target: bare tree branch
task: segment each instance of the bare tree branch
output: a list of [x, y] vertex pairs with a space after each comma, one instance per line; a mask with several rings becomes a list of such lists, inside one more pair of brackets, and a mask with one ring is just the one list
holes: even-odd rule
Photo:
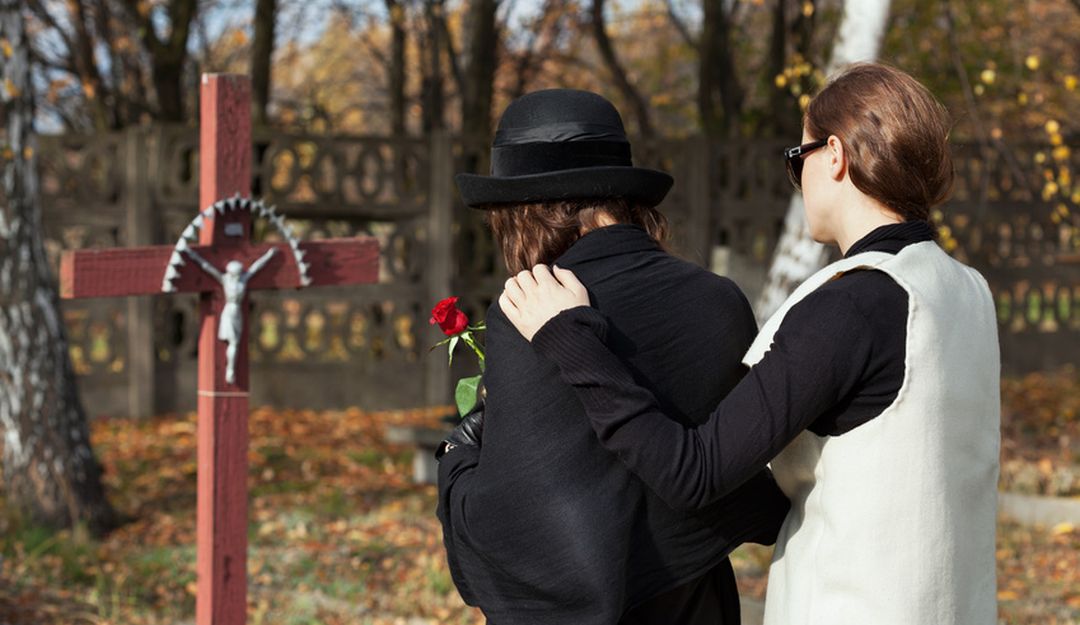
[[438, 26], [444, 40], [450, 66], [452, 76], [458, 89], [458, 93], [464, 93], [465, 87], [465, 80], [458, 53], [455, 48], [444, 14], [437, 15]]
[[57, 32], [69, 52], [73, 51], [75, 47], [68, 33], [61, 27], [52, 14], [47, 8], [43, 6], [40, 0], [28, 0], [28, 5], [35, 17], [41, 20], [51, 28]]
[[[673, 0], [665, 0], [666, 9], [669, 19], [685, 43], [692, 47], [696, 47], [697, 43], [683, 20], [676, 13]], [[783, 0], [778, 0], [782, 2]]]
[[565, 0], [546, 0], [541, 13], [532, 23], [528, 31], [528, 38], [524, 49], [515, 63], [515, 74], [517, 78], [511, 92], [511, 97], [515, 99], [523, 95], [529, 82], [532, 78], [537, 65], [537, 59], [541, 63], [548, 57], [555, 40], [559, 25], [565, 12]]
[[638, 123], [640, 134], [646, 137], [650, 137], [654, 134], [647, 102], [642, 95], [630, 81], [625, 70], [617, 57], [606, 29], [606, 23], [604, 15], [604, 0], [592, 0], [591, 9], [591, 24], [594, 37], [601, 56], [611, 74], [616, 86], [629, 103], [635, 112]]

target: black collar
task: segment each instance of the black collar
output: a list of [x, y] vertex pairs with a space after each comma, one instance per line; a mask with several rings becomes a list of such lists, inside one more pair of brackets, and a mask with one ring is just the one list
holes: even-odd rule
[[644, 230], [638, 226], [629, 224], [615, 224], [590, 231], [577, 240], [569, 249], [556, 260], [555, 264], [569, 266], [602, 258], [637, 252], [662, 249], [660, 245]]
[[851, 246], [845, 256], [847, 258], [859, 253], [871, 251], [879, 251], [895, 254], [905, 247], [918, 242], [929, 241], [935, 239], [933, 226], [924, 221], [911, 221], [881, 226], [875, 229]]

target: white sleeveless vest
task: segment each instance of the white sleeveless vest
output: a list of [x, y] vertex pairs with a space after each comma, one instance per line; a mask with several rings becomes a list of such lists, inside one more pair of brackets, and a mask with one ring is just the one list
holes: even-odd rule
[[765, 625], [989, 625], [996, 623], [995, 534], [1000, 435], [999, 356], [995, 310], [988, 286], [980, 274], [949, 257], [934, 242], [911, 244], [895, 255], [871, 251], [831, 264], [805, 282], [766, 324], [743, 360], [750, 367], [762, 359], [788, 309], [828, 281], [854, 269], [871, 268], [888, 273], [909, 295], [904, 381], [896, 399], [880, 416], [840, 436], [822, 437], [805, 430], [771, 463], [775, 478], [793, 503], [777, 541], [767, 587]]

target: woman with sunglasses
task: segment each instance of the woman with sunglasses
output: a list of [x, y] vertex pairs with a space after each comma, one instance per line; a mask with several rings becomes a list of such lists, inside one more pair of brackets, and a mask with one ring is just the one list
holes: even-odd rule
[[844, 257], [805, 282], [765, 325], [743, 360], [751, 371], [716, 408], [707, 424], [689, 428], [665, 417], [657, 401], [607, 347], [607, 318], [589, 306], [588, 294], [571, 272], [538, 266], [508, 283], [499, 305], [539, 353], [557, 363], [564, 379], [575, 387], [600, 442], [674, 507], [694, 510], [722, 496], [768, 464], [793, 504], [776, 543], [766, 602], [766, 625], [822, 624], [835, 625], [990, 624], [996, 621], [995, 540], [999, 436], [999, 358], [994, 307], [985, 279], [940, 250], [929, 222], [930, 210], [946, 198], [953, 180], [947, 112], [921, 84], [899, 70], [876, 64], [858, 64], [835, 76], [808, 105], [802, 145], [786, 151], [788, 170], [803, 193], [809, 230], [816, 241], [837, 245]]

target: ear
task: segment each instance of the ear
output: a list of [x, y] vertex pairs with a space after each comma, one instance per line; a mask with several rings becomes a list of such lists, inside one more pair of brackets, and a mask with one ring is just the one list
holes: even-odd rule
[[830, 134], [826, 148], [829, 160], [828, 166], [830, 175], [838, 182], [842, 180], [847, 174], [847, 156], [842, 143], [839, 138]]

